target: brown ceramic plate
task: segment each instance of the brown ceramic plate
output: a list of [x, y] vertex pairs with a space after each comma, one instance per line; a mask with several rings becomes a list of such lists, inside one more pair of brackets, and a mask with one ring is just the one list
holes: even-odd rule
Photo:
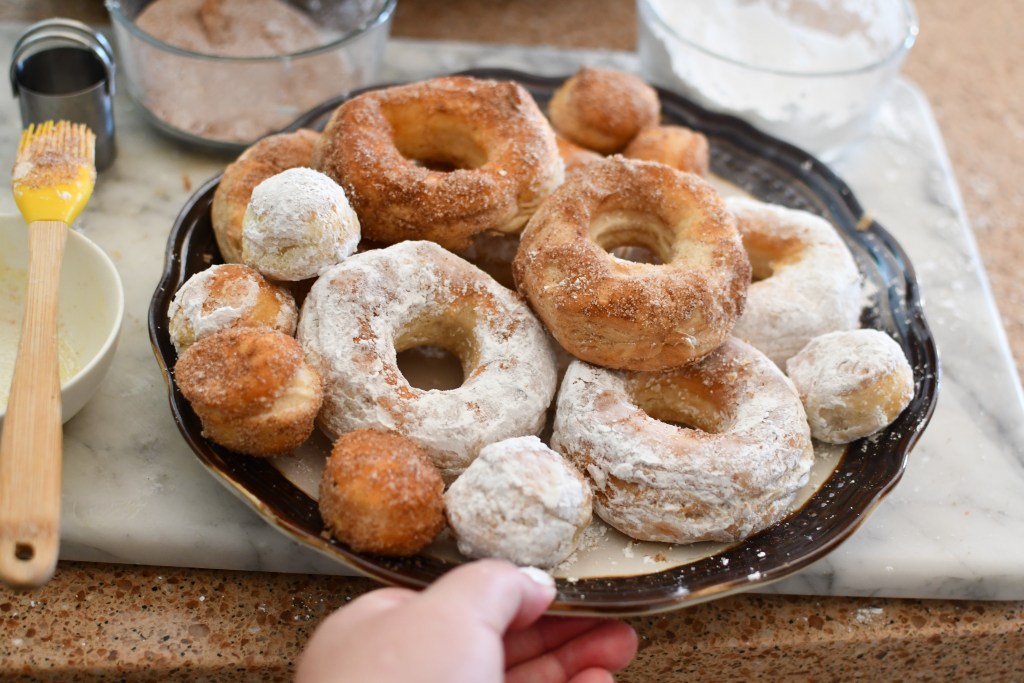
[[[862, 325], [885, 330], [901, 344], [913, 368], [916, 382], [914, 399], [896, 422], [878, 435], [852, 443], [820, 462], [818, 479], [806, 493], [806, 502], [785, 520], [738, 544], [657, 550], [658, 544], [635, 545], [611, 533], [597, 543], [606, 547], [591, 553], [588, 562], [556, 572], [558, 595], [552, 609], [556, 612], [627, 615], [667, 610], [758, 587], [790, 575], [826, 555], [854, 531], [901, 478], [909, 454], [933, 414], [939, 383], [939, 365], [935, 344], [923, 314], [916, 279], [908, 258], [893, 238], [864, 211], [847, 186], [824, 165], [801, 150], [759, 132], [737, 118], [707, 112], [676, 93], [660, 91], [664, 120], [703, 131], [711, 141], [713, 173], [744, 191], [766, 201], [815, 212], [828, 218], [838, 229], [852, 251], [874, 300], [862, 313]], [[390, 558], [357, 553], [326, 536], [311, 486], [299, 484], [274, 462], [235, 454], [202, 438], [200, 422], [171, 379], [176, 354], [167, 332], [167, 310], [175, 292], [193, 274], [221, 260], [210, 223], [210, 206], [219, 177], [199, 188], [178, 216], [169, 237], [164, 275], [152, 298], [148, 324], [155, 353], [167, 380], [171, 409], [182, 434], [203, 464], [220, 480], [272, 524], [292, 538], [384, 583], [422, 588], [463, 560], [450, 552], [426, 552], [414, 558]], [[470, 75], [519, 81], [544, 105], [562, 80], [503, 70], [475, 70]], [[288, 129], [321, 127], [342, 98], [322, 105], [300, 118]]]

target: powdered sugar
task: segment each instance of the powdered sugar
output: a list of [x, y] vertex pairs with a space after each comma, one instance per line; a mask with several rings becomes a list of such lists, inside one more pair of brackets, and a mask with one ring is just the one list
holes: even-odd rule
[[[546, 333], [522, 300], [478, 269], [432, 242], [411, 241], [357, 254], [326, 271], [313, 286], [305, 302], [297, 334], [312, 364], [321, 372], [325, 382], [325, 403], [319, 421], [330, 437], [365, 426], [397, 431], [423, 444], [448, 481], [463, 471], [483, 446], [505, 438], [539, 433], [555, 389], [555, 360]], [[444, 347], [462, 359], [466, 381], [453, 390], [423, 390], [410, 386], [396, 365], [397, 351], [422, 345]]]
[[[854, 329], [859, 326], [861, 307], [860, 274], [849, 250], [836, 231], [825, 219], [810, 213], [741, 197], [727, 198], [728, 209], [736, 216], [739, 230], [751, 260], [755, 265], [755, 280], [748, 289], [746, 307], [733, 330], [733, 335], [751, 343], [781, 367], [813, 337], [832, 331]], [[766, 263], [771, 272], [763, 279], [757, 280], [759, 262]]]
[[356, 250], [360, 237], [359, 219], [350, 205], [343, 189], [326, 175], [308, 168], [298, 167], [285, 170], [265, 180], [254, 188], [242, 224], [242, 260], [268, 276], [278, 280], [297, 281], [317, 276], [329, 267], [342, 261]]
[[573, 552], [582, 533], [591, 521], [591, 494], [589, 485], [572, 465], [533, 435], [508, 439], [485, 446], [466, 470], [450, 487], [445, 496], [449, 522], [461, 552], [470, 557], [500, 557], [522, 565], [552, 566], [564, 560]]
[[[595, 509], [602, 518], [634, 539], [686, 543], [705, 540], [734, 541], [778, 521], [787, 512], [798, 490], [806, 483], [814, 457], [804, 410], [786, 377], [768, 359], [749, 346], [733, 338], [697, 365], [658, 373], [615, 372], [575, 361], [566, 372], [558, 398], [552, 445], [584, 469], [594, 485]], [[665, 419], [693, 424], [700, 429], [685, 429], [652, 417], [645, 410], [676, 411]]]

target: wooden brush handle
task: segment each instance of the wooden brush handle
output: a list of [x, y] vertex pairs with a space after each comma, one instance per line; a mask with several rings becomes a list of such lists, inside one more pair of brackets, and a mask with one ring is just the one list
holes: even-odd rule
[[57, 330], [58, 295], [61, 266], [68, 226], [60, 221], [37, 221], [29, 225], [29, 266], [24, 319], [0, 445], [0, 579], [14, 586], [38, 586], [47, 582], [55, 570], [59, 544], [62, 450], [62, 425]]

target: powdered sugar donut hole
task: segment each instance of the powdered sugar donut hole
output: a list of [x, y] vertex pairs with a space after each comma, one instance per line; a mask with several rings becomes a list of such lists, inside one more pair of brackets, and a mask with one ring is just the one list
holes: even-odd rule
[[242, 260], [268, 277], [283, 281], [298, 281], [316, 277], [326, 269], [344, 260], [356, 250], [361, 234], [359, 221], [342, 188], [329, 177], [313, 169], [298, 167], [288, 169], [265, 180], [254, 188], [242, 223]]
[[805, 407], [813, 437], [829, 443], [847, 443], [872, 434], [891, 424], [911, 401], [914, 391], [914, 381], [912, 369], [901, 347], [884, 332], [872, 328], [830, 333], [814, 338], [796, 355], [787, 361], [787, 373], [793, 382]]
[[550, 567], [566, 559], [575, 549], [583, 532], [592, 520], [592, 498], [589, 486], [582, 476], [570, 463], [534, 435], [507, 439], [484, 447], [477, 458], [449, 488], [445, 495], [448, 521], [461, 553], [472, 558], [497, 557], [525, 566]]

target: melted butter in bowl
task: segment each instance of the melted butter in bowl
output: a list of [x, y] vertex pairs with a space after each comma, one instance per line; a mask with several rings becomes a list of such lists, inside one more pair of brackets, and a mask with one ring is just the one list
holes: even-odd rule
[[[121, 281], [114, 265], [101, 248], [73, 229], [69, 234], [62, 266], [58, 312], [58, 353], [60, 369], [63, 422], [67, 421], [79, 411], [98, 388], [113, 359], [123, 317], [124, 297]], [[22, 323], [27, 282], [28, 243], [28, 227], [20, 216], [0, 215], [0, 427], [5, 415]]]

